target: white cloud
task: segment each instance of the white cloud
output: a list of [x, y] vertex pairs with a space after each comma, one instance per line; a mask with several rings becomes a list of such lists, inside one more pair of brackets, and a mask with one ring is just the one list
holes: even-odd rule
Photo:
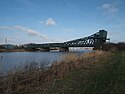
[[115, 6], [111, 4], [107, 3], [103, 4], [100, 8], [106, 13], [114, 13], [118, 11], [118, 8]]
[[16, 26], [0, 26], [0, 30], [3, 30], [1, 31], [6, 30], [13, 31], [11, 30], [17, 31], [21, 31], [26, 33], [31, 36], [37, 36], [43, 39], [44, 41], [45, 39], [47, 43], [47, 41], [50, 42], [57, 42], [61, 41], [54, 38], [52, 38], [40, 33], [40, 32], [37, 31], [29, 28], [18, 25]]
[[53, 26], [57, 25], [55, 21], [51, 18], [48, 18], [45, 23], [47, 26]]
[[42, 34], [39, 32], [32, 29], [21, 26], [17, 25], [19, 26], [11, 26], [13, 27], [5, 26], [0, 26], [0, 30], [16, 30], [25, 32], [30, 35], [35, 36], [41, 36], [39, 37], [47, 39], [48, 37], [47, 36]]
[[10, 27], [4, 26], [0, 26], [0, 30], [12, 30], [12, 28]]
[[40, 21], [38, 22], [47, 26], [56, 26], [57, 25], [56, 21], [52, 18], [48, 18], [48, 19], [44, 21]]
[[34, 36], [39, 35], [41, 34], [37, 33], [39, 32], [28, 28], [27, 28], [20, 26], [15, 26], [14, 28], [18, 30], [23, 31], [31, 35], [36, 35]]

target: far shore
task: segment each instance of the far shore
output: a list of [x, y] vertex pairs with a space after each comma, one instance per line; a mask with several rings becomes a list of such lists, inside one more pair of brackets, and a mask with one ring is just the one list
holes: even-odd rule
[[7, 49], [3, 49], [1, 50], [0, 51], [1, 52], [31, 52], [33, 51], [22, 49], [9, 49], [5, 50]]

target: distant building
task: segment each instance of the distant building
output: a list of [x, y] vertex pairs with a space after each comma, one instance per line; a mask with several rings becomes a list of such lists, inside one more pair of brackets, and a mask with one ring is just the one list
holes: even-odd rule
[[4, 44], [0, 46], [4, 47], [2, 48], [9, 49], [14, 49], [15, 45], [9, 44]]

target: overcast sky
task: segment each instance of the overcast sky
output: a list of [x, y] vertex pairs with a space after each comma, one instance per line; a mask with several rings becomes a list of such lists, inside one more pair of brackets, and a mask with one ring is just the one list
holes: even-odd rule
[[108, 31], [108, 37], [112, 39], [110, 40], [113, 42], [125, 41], [125, 0], [0, 0], [0, 44], [6, 43], [5, 42], [6, 37], [8, 39], [8, 43], [13, 44], [37, 43], [59, 42], [63, 42], [65, 41], [83, 37], [88, 36], [94, 33], [99, 31], [100, 29], [104, 29]]

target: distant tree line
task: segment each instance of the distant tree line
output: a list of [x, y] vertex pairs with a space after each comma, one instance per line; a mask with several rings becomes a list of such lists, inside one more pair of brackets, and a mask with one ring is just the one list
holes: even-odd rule
[[120, 42], [118, 43], [107, 43], [102, 45], [102, 50], [110, 51], [119, 50], [120, 51], [125, 50], [125, 42]]
[[0, 49], [4, 49], [6, 48], [1, 45], [0, 46]]

